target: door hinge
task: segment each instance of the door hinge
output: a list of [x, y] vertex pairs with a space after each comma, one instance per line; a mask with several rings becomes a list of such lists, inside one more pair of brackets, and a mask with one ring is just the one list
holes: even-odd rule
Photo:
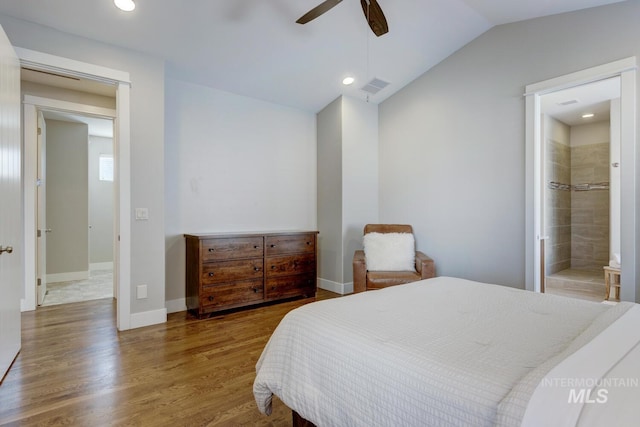
[[42, 285], [42, 281], [41, 278], [38, 278], [37, 281], [37, 286], [41, 286]]
[[37, 232], [37, 237], [41, 237], [42, 234], [41, 229], [38, 229]]
[[42, 130], [39, 126], [37, 130], [37, 134], [39, 137], [42, 133]]

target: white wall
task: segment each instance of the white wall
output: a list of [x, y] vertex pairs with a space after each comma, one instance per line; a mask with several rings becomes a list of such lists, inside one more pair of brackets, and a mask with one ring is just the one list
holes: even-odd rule
[[[610, 260], [615, 259], [614, 254], [621, 254], [621, 168], [621, 160], [620, 105], [620, 98], [611, 100], [610, 127], [610, 164], [618, 163], [618, 167], [610, 167]], [[640, 295], [640, 290], [636, 295]]]
[[560, 121], [550, 116], [545, 114], [544, 119], [543, 125], [544, 129], [545, 140], [550, 139], [554, 141], [565, 145], [570, 147], [571, 141], [571, 127]]
[[319, 287], [338, 293], [351, 293], [353, 289], [353, 274], [352, 261], [355, 250], [362, 249], [362, 234], [364, 226], [368, 223], [376, 223], [378, 218], [378, 106], [357, 99], [341, 96], [318, 113], [318, 221], [320, 234], [319, 269]]
[[316, 127], [314, 114], [167, 78], [165, 92], [166, 111], [165, 120], [166, 137], [165, 168], [166, 249], [167, 309], [174, 311], [184, 305], [185, 287], [184, 260], [184, 233], [305, 229], [316, 230]]
[[76, 91], [68, 89], [55, 87], [28, 81], [21, 81], [21, 91], [23, 95], [26, 94], [52, 99], [65, 101], [78, 104], [83, 104], [116, 110], [116, 102], [115, 95], [112, 97]]
[[340, 96], [317, 114], [317, 204], [318, 228], [319, 232], [318, 241], [319, 248], [318, 255], [318, 268], [319, 286], [327, 289], [342, 286], [344, 274], [344, 257], [342, 218], [343, 189], [342, 184], [343, 174], [342, 159], [342, 151], [343, 103]]
[[406, 222], [414, 225], [418, 248], [434, 258], [438, 275], [457, 276], [523, 288], [525, 284], [525, 168], [524, 89], [526, 85], [631, 56], [640, 56], [640, 27], [636, 24], [640, 11], [640, 2], [630, 1], [597, 8], [499, 26], [490, 30], [455, 53], [383, 103], [380, 108], [380, 222]]
[[570, 146], [575, 147], [595, 144], [606, 143], [610, 143], [610, 122], [608, 121], [601, 121], [593, 123], [588, 123], [580, 125], [571, 126], [570, 131]]
[[[0, 15], [0, 23], [14, 46], [25, 48], [128, 72], [133, 83], [130, 94], [131, 118], [131, 202], [132, 210], [139, 206], [149, 208], [149, 221], [134, 221], [132, 211], [131, 236], [131, 313], [152, 313], [153, 320], [161, 317], [164, 310], [165, 290], [164, 245], [164, 135], [164, 64], [162, 60], [140, 53], [78, 37], [46, 27]], [[148, 298], [136, 300], [135, 289], [140, 283], [148, 285]]]
[[101, 154], [113, 156], [113, 139], [89, 135], [89, 222], [90, 226], [89, 233], [89, 262], [91, 267], [95, 265], [103, 267], [113, 262], [113, 240], [114, 219], [113, 215], [114, 207], [114, 181], [99, 180], [99, 162]]
[[353, 282], [353, 270], [352, 263], [355, 250], [362, 249], [363, 230], [366, 223], [378, 223], [378, 165], [378, 106], [361, 100], [348, 97], [342, 97], [343, 134], [342, 155], [342, 175], [343, 179], [342, 196], [342, 227], [344, 254], [343, 258], [344, 268], [343, 283]]
[[47, 235], [46, 246], [46, 262], [47, 282], [53, 282], [86, 279], [89, 273], [89, 227], [88, 150], [88, 128], [87, 124], [53, 120], [46, 120], [46, 226], [53, 231]]

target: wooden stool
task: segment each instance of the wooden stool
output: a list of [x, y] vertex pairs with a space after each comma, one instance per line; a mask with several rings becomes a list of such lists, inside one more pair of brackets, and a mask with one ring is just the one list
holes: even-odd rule
[[615, 289], [615, 298], [619, 300], [620, 298], [620, 269], [608, 266], [603, 266], [604, 271], [606, 292], [605, 300], [609, 300], [610, 291], [610, 287], [613, 285]]

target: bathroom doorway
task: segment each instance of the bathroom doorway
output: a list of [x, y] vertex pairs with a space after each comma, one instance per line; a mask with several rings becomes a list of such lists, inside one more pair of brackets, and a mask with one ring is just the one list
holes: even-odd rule
[[541, 101], [543, 151], [543, 183], [542, 187], [544, 244], [544, 292], [600, 302], [609, 298], [606, 294], [603, 267], [610, 266], [620, 268], [620, 176], [619, 172], [620, 134], [619, 128], [620, 76], [607, 79], [543, 95]]
[[525, 218], [526, 261], [525, 266], [525, 289], [536, 292], [544, 292], [545, 267], [544, 252], [547, 238], [544, 220], [544, 148], [544, 132], [541, 100], [545, 95], [571, 88], [575, 88], [615, 77], [620, 77], [619, 124], [611, 123], [611, 129], [619, 132], [620, 145], [619, 160], [610, 158], [611, 163], [619, 163], [618, 171], [620, 179], [620, 200], [619, 205], [620, 227], [619, 231], [611, 234], [620, 238], [620, 300], [637, 302], [640, 292], [640, 282], [637, 282], [636, 260], [638, 244], [637, 237], [638, 224], [636, 212], [638, 194], [636, 182], [638, 169], [640, 164], [637, 159], [636, 116], [636, 79], [637, 61], [634, 56], [531, 84], [525, 85], [525, 108], [526, 112], [525, 131], [525, 197], [526, 201]]

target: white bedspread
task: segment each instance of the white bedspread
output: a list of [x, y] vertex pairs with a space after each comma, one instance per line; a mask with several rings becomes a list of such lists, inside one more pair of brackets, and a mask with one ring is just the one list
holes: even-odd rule
[[636, 426], [640, 424], [640, 305], [635, 305], [595, 338], [554, 367], [541, 381], [529, 401], [522, 424], [523, 427], [601, 426], [611, 424], [614, 419], [617, 426]]
[[285, 404], [319, 427], [330, 426], [519, 425], [530, 397], [541, 379], [568, 352], [574, 351], [622, 315], [631, 305], [612, 306], [529, 292], [453, 278], [441, 277], [395, 287], [309, 304], [290, 312], [276, 329], [258, 362], [254, 393], [260, 412], [270, 413], [272, 394], [276, 394]]

